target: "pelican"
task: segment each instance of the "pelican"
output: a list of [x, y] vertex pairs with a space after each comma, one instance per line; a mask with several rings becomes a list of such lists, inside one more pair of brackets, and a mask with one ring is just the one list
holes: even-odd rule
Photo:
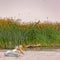
[[24, 54], [22, 49], [22, 45], [18, 46], [16, 46], [15, 49], [6, 51], [4, 54], [5, 56], [16, 57], [20, 56], [21, 53]]

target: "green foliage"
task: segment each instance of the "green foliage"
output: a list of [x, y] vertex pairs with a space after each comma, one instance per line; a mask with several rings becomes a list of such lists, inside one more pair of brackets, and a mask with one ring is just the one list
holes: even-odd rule
[[9, 19], [5, 20], [4, 19], [0, 19], [0, 48], [10, 48], [10, 49], [15, 47], [17, 45], [21, 45], [19, 44], [26, 45], [31, 44], [29, 45], [34, 44], [41, 44], [41, 46], [52, 46], [50, 45], [55, 46], [59, 45], [60, 47], [60, 24], [59, 23], [53, 24], [47, 24], [49, 23], [45, 24], [40, 23], [42, 24], [37, 23], [39, 24], [34, 23], [28, 24], [22, 25], [24, 24], [20, 24]]

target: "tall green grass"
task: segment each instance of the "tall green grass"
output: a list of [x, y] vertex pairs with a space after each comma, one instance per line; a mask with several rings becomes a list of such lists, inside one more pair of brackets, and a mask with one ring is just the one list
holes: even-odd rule
[[9, 48], [10, 48], [10, 49], [15, 47], [17, 45], [23, 44], [21, 45], [26, 45], [31, 44], [29, 45], [34, 44], [41, 44], [41, 46], [49, 46], [47, 47], [52, 46], [59, 46], [60, 48], [60, 23], [52, 24], [50, 24], [46, 23], [48, 24], [42, 23], [38, 24], [40, 23], [33, 23], [27, 24], [23, 25], [25, 24], [20, 24], [11, 20], [12, 19], [5, 19], [7, 20], [3, 19], [0, 19], [0, 48], [6, 48], [4, 49]]

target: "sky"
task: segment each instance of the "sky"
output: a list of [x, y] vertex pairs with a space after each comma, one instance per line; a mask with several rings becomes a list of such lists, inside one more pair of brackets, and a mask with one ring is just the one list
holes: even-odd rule
[[[22, 20], [22, 22], [32, 22], [40, 20], [41, 22], [46, 21], [57, 22], [55, 21], [60, 22], [60, 0], [0, 0], [0, 17], [4, 18], [5, 17], [10, 17], [8, 18], [14, 17], [16, 19], [17, 18]], [[48, 20], [47, 18], [48, 16]]]

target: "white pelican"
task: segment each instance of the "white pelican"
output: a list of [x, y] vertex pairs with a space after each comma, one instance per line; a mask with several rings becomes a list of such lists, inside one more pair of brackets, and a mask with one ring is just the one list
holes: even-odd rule
[[21, 53], [24, 54], [22, 49], [22, 45], [21, 44], [18, 48], [18, 45], [15, 49], [6, 51], [4, 54], [5, 56], [16, 57], [20, 56]]

